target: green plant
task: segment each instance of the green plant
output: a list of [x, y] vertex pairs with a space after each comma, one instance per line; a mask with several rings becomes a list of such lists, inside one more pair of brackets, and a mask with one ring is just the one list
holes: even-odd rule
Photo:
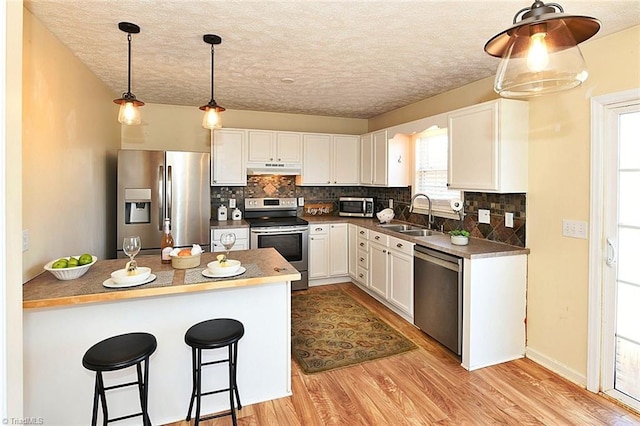
[[455, 236], [462, 236], [469, 237], [470, 235], [470, 233], [468, 231], [464, 230], [452, 230], [451, 232], [450, 230], [450, 235]]

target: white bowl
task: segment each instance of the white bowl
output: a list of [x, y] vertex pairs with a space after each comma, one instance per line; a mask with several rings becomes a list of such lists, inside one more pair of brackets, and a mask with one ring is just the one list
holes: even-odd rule
[[393, 209], [389, 208], [387, 208], [375, 214], [380, 222], [381, 223], [386, 223], [391, 222], [391, 221], [394, 217], [394, 213]]
[[151, 272], [151, 268], [147, 267], [139, 267], [135, 270], [135, 274], [130, 274], [126, 269], [122, 269], [115, 271], [111, 273], [111, 278], [114, 283], [123, 285], [128, 284], [133, 284], [142, 282], [146, 280], [149, 276]]
[[221, 265], [219, 261], [215, 261], [207, 263], [207, 267], [210, 272], [214, 274], [225, 273], [232, 273], [238, 271], [241, 265], [241, 262], [237, 260], [228, 259]]
[[[80, 277], [86, 273], [89, 269], [97, 260], [97, 256], [92, 256], [93, 259], [91, 263], [84, 265], [75, 267], [55, 269], [51, 267], [53, 263], [60, 259], [60, 258], [55, 259], [47, 263], [44, 267], [44, 269], [52, 273], [57, 279], [62, 280], [72, 280]], [[81, 256], [77, 255], [72, 257], [78, 258]], [[67, 260], [71, 257], [62, 257]]]

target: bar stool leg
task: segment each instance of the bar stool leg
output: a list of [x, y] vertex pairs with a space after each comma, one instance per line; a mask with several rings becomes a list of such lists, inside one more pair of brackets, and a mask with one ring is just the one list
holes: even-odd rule
[[[148, 359], [146, 360], [142, 361], [136, 365], [140, 403], [142, 412], [142, 418], [144, 426], [150, 426], [151, 424], [150, 419], [148, 415], [148, 389], [147, 385], [148, 379]], [[142, 369], [141, 365], [143, 361], [145, 364], [144, 369], [144, 379], [143, 376]]]
[[196, 407], [195, 426], [198, 426], [200, 421], [201, 398], [202, 394], [201, 384], [202, 372], [202, 350], [197, 348], [197, 379], [196, 402]]
[[103, 414], [103, 426], [107, 426], [108, 420], [108, 412], [106, 400], [106, 396], [102, 374], [100, 371], [96, 372], [96, 377], [98, 385], [98, 389], [101, 401], [102, 408]]
[[237, 420], [234, 405], [235, 394], [234, 393], [234, 370], [232, 362], [233, 358], [233, 345], [228, 345], [228, 351], [229, 367], [228, 371], [229, 375], [229, 391], [230, 409], [230, 413], [232, 417], [232, 424], [235, 426], [237, 425]]
[[[237, 384], [237, 352], [238, 354], [237, 347], [237, 342], [232, 345], [233, 347], [233, 362], [232, 366], [233, 370], [233, 389], [235, 393], [235, 398], [236, 396], [238, 410], [242, 410], [242, 407], [239, 396]], [[231, 356], [230, 359], [231, 361]]]
[[188, 411], [186, 421], [190, 421], [194, 401], [196, 393], [196, 385], [197, 381], [196, 370], [196, 349], [192, 347], [192, 392]]
[[95, 378], [94, 395], [93, 403], [92, 422], [92, 426], [96, 426], [97, 424], [97, 413], [98, 409], [99, 391], [98, 377], [97, 374]]

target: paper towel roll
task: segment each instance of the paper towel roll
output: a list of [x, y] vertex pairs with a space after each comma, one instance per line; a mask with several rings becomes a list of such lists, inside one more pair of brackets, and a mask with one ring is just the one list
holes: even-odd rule
[[463, 208], [463, 203], [461, 200], [457, 199], [452, 199], [450, 202], [450, 207], [451, 207], [453, 211], [458, 212], [462, 210]]

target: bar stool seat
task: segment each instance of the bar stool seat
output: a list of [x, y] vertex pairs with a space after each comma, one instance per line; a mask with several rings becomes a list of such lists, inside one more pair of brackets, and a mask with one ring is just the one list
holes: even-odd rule
[[[238, 411], [242, 408], [239, 396], [236, 378], [237, 354], [237, 344], [244, 334], [244, 327], [242, 323], [234, 319], [223, 318], [203, 321], [190, 327], [185, 334], [185, 343], [192, 348], [192, 373], [193, 385], [189, 408], [186, 419], [190, 422], [194, 400], [196, 404], [195, 425], [199, 425], [200, 421], [231, 415], [233, 426], [238, 425], [234, 405], [237, 401]], [[229, 387], [202, 393], [201, 386], [202, 366], [217, 364], [228, 361], [229, 373]], [[230, 408], [229, 412], [204, 417], [200, 418], [201, 402], [201, 397], [222, 392], [229, 392]], [[228, 347], [228, 358], [202, 363], [202, 350], [225, 348]]]
[[[111, 337], [101, 341], [92, 346], [85, 354], [82, 361], [84, 367], [96, 373], [92, 420], [92, 426], [97, 424], [98, 401], [101, 400], [103, 415], [103, 425], [114, 422], [142, 415], [143, 425], [151, 425], [148, 413], [148, 382], [149, 358], [155, 351], [157, 347], [157, 340], [152, 334], [141, 332], [134, 332]], [[141, 412], [118, 417], [113, 419], [109, 419], [105, 392], [109, 390], [137, 385], [141, 407]], [[102, 373], [127, 368], [136, 365], [137, 381], [105, 387], [104, 385]], [[144, 362], [144, 374], [141, 368]]]

